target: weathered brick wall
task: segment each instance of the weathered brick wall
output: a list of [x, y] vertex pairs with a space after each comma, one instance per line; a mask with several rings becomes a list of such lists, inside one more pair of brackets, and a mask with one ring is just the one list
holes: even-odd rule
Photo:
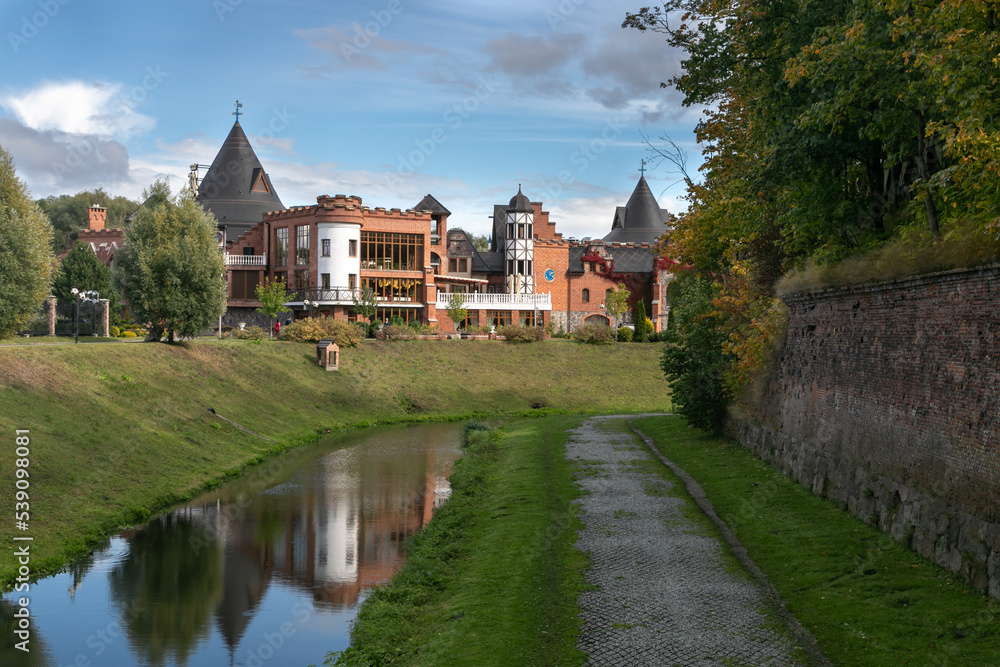
[[814, 492], [826, 496], [950, 570], [963, 573], [974, 585], [1000, 598], [1000, 264], [864, 286], [822, 291], [786, 298], [791, 313], [786, 343], [754, 415], [733, 416], [729, 427], [736, 438]]

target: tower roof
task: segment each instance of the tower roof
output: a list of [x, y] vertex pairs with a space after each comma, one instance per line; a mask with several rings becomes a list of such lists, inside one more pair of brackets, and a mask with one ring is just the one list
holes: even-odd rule
[[667, 211], [661, 208], [642, 175], [625, 207], [617, 207], [611, 231], [602, 239], [606, 242], [641, 243], [646, 242], [651, 243], [669, 229], [666, 224]]
[[213, 213], [220, 227], [228, 227], [233, 223], [244, 229], [261, 221], [264, 213], [285, 209], [237, 119], [201, 183], [196, 199], [206, 211]]
[[426, 211], [435, 214], [440, 214], [446, 216], [450, 216], [451, 212], [446, 208], [434, 197], [430, 194], [427, 194], [418, 204], [413, 207], [413, 210], [420, 211]]
[[520, 184], [518, 192], [510, 201], [507, 210], [509, 212], [532, 212], [532, 208], [529, 199], [522, 193]]

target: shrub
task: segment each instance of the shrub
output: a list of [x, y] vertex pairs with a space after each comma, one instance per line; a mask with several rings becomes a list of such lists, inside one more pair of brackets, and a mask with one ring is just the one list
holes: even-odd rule
[[517, 325], [509, 325], [499, 329], [498, 333], [505, 337], [506, 341], [510, 343], [527, 343], [539, 341], [544, 338], [544, 332], [541, 328]]
[[265, 336], [264, 330], [259, 326], [252, 326], [241, 330], [237, 330], [237, 338], [241, 340], [262, 341]]
[[490, 426], [484, 422], [474, 419], [466, 423], [462, 429], [461, 438], [463, 447], [468, 446], [470, 438], [471, 432], [476, 431], [490, 431]]
[[133, 331], [129, 330], [128, 331], [124, 331], [121, 335], [121, 337], [128, 338], [137, 338], [137, 334]]
[[109, 327], [109, 336], [117, 338], [121, 335], [121, 330], [116, 326], [113, 325]]
[[410, 340], [415, 338], [415, 333], [410, 327], [403, 325], [391, 324], [385, 327], [380, 331], [378, 336], [380, 340]]
[[355, 347], [359, 344], [362, 337], [361, 329], [352, 323], [323, 316], [316, 318], [306, 318], [297, 320], [282, 328], [281, 334], [283, 339], [296, 342], [316, 343], [324, 339], [332, 339], [340, 348]]
[[583, 343], [598, 344], [609, 344], [615, 341], [616, 336], [613, 330], [608, 325], [602, 324], [591, 324], [587, 323], [580, 326], [572, 331], [571, 336], [573, 339]]
[[631, 342], [633, 338], [633, 331], [626, 327], [622, 327], [617, 330], [617, 342]]

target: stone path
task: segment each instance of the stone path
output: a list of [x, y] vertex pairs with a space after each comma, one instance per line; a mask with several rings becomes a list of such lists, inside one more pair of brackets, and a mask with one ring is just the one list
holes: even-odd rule
[[686, 495], [656, 473], [653, 456], [627, 426], [630, 417], [594, 417], [569, 434], [566, 455], [584, 465], [579, 484], [590, 493], [579, 500], [583, 525], [576, 547], [591, 554], [592, 562], [586, 581], [596, 587], [579, 597], [583, 622], [579, 648], [589, 654], [589, 665], [637, 666], [642, 665], [797, 665], [792, 656], [796, 645], [772, 608], [765, 588], [738, 565], [710, 529], [685, 515], [700, 512]]

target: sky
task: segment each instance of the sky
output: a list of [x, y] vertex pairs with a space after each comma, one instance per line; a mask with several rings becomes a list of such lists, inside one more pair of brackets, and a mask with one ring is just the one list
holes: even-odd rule
[[[136, 198], [158, 178], [168, 178], [174, 192], [186, 185], [190, 164], [210, 165], [233, 124], [236, 99], [242, 104], [240, 121], [285, 207], [315, 204], [317, 195], [359, 195], [366, 206], [408, 209], [430, 193], [453, 213], [448, 224], [486, 235], [494, 203], [505, 203], [521, 188], [532, 201], [541, 201], [564, 237], [602, 237], [609, 231], [615, 207], [625, 205], [640, 176], [641, 160], [651, 158], [644, 140], [669, 136], [687, 152], [692, 175], [701, 161], [693, 132], [702, 110], [683, 106], [679, 92], [659, 85], [680, 71], [680, 56], [658, 35], [620, 27], [626, 13], [642, 6], [637, 0], [378, 0], [363, 2], [288, 0], [172, 0], [165, 2], [126, 0], [4, 0], [0, 5], [0, 144], [13, 155], [18, 174], [35, 198], [103, 187], [108, 193]], [[675, 213], [684, 209], [683, 186], [669, 165], [652, 163], [644, 174], [662, 206]]]

